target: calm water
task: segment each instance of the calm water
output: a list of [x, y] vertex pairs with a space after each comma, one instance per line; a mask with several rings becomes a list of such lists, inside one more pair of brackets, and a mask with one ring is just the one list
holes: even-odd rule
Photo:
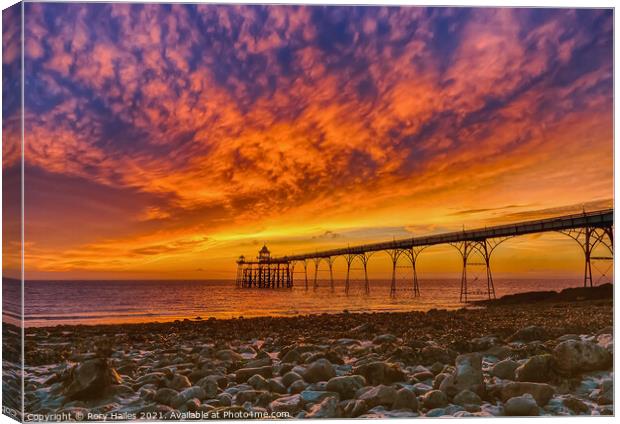
[[[315, 292], [311, 287], [307, 292], [302, 285], [290, 290], [235, 289], [233, 281], [27, 281], [25, 287], [25, 326], [47, 326], [61, 324], [89, 324], [127, 322], [169, 321], [177, 319], [201, 317], [205, 319], [210, 317], [223, 318], [275, 315], [280, 316], [341, 312], [346, 309], [351, 312], [428, 310], [432, 308], [456, 309], [463, 305], [458, 302], [460, 284], [458, 280], [439, 279], [420, 281], [421, 297], [413, 298], [410, 284], [399, 280], [397, 296], [390, 299], [390, 281], [372, 280], [370, 295], [364, 294], [362, 282], [352, 281], [349, 296], [345, 295], [343, 281], [337, 281], [335, 290], [332, 294], [328, 282], [320, 282], [320, 286]], [[578, 280], [499, 280], [495, 282], [497, 296], [518, 292], [544, 290], [559, 290], [580, 285]], [[18, 305], [9, 302], [19, 291], [19, 283], [5, 282], [3, 288], [5, 311], [13, 310]], [[483, 289], [486, 285], [481, 283], [471, 285], [473, 289]], [[481, 295], [470, 296], [470, 300], [485, 298]], [[4, 319], [10, 319], [5, 313]]]

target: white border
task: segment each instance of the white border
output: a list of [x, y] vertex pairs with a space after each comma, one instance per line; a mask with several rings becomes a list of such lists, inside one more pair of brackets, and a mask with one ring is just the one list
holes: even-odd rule
[[[330, 0], [282, 1], [263, 1], [255, 0], [233, 1], [227, 0], [211, 1], [207, 0], [193, 2], [169, 0], [152, 0], [148, 1], [134, 1], [134, 3], [187, 3], [248, 4], [311, 4], [354, 5], [406, 5], [429, 6], [471, 6], [494, 7], [546, 7], [569, 8], [615, 8], [615, 2], [596, 0], [587, 1], [567, 0], [560, 1], [556, 0], [533, 1], [529, 0], [516, 1], [510, 0], [498, 1], [481, 0], [469, 1], [452, 0], [444, 1], [431, 0], [419, 1], [404, 0], [396, 1], [370, 0], [340, 0], [336, 1]], [[615, 83], [618, 70], [616, 62], [618, 55], [618, 45], [615, 41], [615, 30], [618, 24], [618, 17], [614, 10], [614, 199], [618, 199], [618, 193], [615, 178], [619, 165], [619, 155], [616, 145], [616, 122], [619, 116], [615, 103], [620, 91]], [[614, 417], [597, 417], [578, 416], [574, 417], [541, 417], [536, 420], [557, 422], [562, 419], [567, 419], [575, 423], [595, 421], [600, 422], [615, 422]], [[517, 422], [525, 422], [529, 418], [482, 418], [477, 421], [488, 423]], [[618, 290], [614, 290], [614, 324], [618, 321]], [[0, 0], [0, 5], [3, 10], [17, 2], [10, 0]], [[23, 128], [24, 123], [22, 118], [22, 182], [24, 177], [23, 172], [24, 148]], [[0, 415], [0, 424], [16, 422], [4, 415]], [[23, 261], [23, 251], [24, 229], [22, 225], [22, 281], [24, 276]], [[617, 407], [619, 398], [619, 391], [615, 390], [614, 406]], [[24, 83], [22, 74], [22, 105], [24, 98]], [[618, 270], [618, 257], [614, 257], [614, 267]], [[392, 422], [396, 419], [388, 420], [372, 420], [372, 422]], [[343, 422], [346, 420], [324, 420], [321, 422]], [[63, 2], [85, 3], [85, 1], [66, 0]], [[614, 325], [614, 338], [617, 338], [618, 328]], [[22, 187], [22, 223], [24, 206], [23, 201], [23, 184]], [[0, 197], [0, 223], [2, 218], [1, 201]], [[23, 339], [24, 335], [22, 329], [22, 355], [24, 346]], [[616, 369], [617, 362], [614, 356], [614, 369]], [[251, 421], [227, 421], [233, 423]], [[0, 231], [0, 254], [2, 248]], [[22, 17], [22, 34], [23, 32], [23, 15]], [[23, 36], [22, 38], [22, 52], [23, 50]], [[0, 172], [0, 186], [2, 177]], [[22, 285], [22, 299], [23, 297], [23, 283]], [[23, 55], [22, 57], [22, 70], [23, 68]], [[0, 303], [2, 298], [0, 290]], [[22, 389], [24, 383], [22, 378]]]

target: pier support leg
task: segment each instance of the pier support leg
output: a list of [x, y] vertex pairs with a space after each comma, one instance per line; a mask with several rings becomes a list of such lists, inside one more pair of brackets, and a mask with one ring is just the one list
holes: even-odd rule
[[392, 250], [387, 251], [392, 261], [392, 275], [390, 291], [390, 296], [395, 298], [396, 294], [396, 271], [398, 259], [401, 254], [402, 254], [402, 250], [396, 249]]
[[364, 272], [365, 289], [365, 293], [368, 295], [370, 293], [370, 289], [368, 275], [367, 269], [368, 261], [371, 255], [372, 254], [366, 253], [364, 253], [359, 255], [361, 261], [362, 261]]
[[411, 263], [413, 274], [413, 297], [420, 297], [420, 291], [418, 278], [417, 273], [417, 268], [416, 266], [418, 257], [421, 252], [429, 246], [415, 246], [408, 250], [401, 251], [406, 255], [409, 259]]
[[314, 260], [315, 264], [315, 268], [313, 284], [313, 290], [316, 290], [318, 287], [317, 278], [319, 267], [320, 259], [316, 259]]
[[335, 291], [333, 273], [333, 263], [334, 259], [330, 257], [326, 259], [328, 260], [328, 262], [330, 278], [330, 287], [332, 292], [334, 292]]
[[456, 248], [459, 252], [461, 256], [463, 265], [462, 270], [460, 286], [460, 292], [459, 301], [467, 303], [468, 299], [467, 272], [467, 259], [471, 252], [471, 242], [467, 241], [462, 241], [464, 242], [451, 243], [452, 246]]
[[304, 267], [305, 285], [305, 290], [308, 291], [308, 280], [307, 265], [307, 261], [305, 260], [303, 261]]
[[346, 254], [345, 259], [347, 263], [347, 267], [345, 283], [345, 294], [349, 295], [350, 285], [350, 275], [351, 265], [356, 256], [357, 255]]
[[599, 243], [605, 245], [613, 256], [613, 231], [612, 227], [586, 227], [574, 229], [564, 230], [560, 232], [574, 239], [582, 249], [584, 253], [585, 264], [584, 269], [584, 287], [593, 287], [594, 285], [591, 262], [593, 250]]

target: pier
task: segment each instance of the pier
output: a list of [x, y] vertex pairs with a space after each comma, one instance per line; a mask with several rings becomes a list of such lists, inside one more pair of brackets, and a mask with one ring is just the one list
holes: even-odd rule
[[[511, 238], [523, 235], [548, 232], [558, 232], [566, 235], [578, 243], [584, 253], [584, 287], [593, 286], [592, 267], [592, 260], [613, 260], [613, 209], [602, 210], [515, 223], [390, 241], [315, 252], [278, 257], [271, 257], [266, 246], [260, 251], [256, 261], [247, 261], [243, 256], [239, 257], [236, 282], [238, 288], [292, 288], [294, 269], [297, 264], [304, 265], [304, 285], [308, 288], [308, 265], [314, 265], [313, 287], [317, 288], [317, 275], [321, 263], [325, 263], [328, 268], [331, 288], [334, 289], [333, 266], [335, 259], [341, 258], [345, 260], [347, 267], [345, 283], [345, 293], [349, 291], [351, 266], [356, 260], [363, 266], [365, 291], [369, 294], [368, 266], [370, 257], [377, 252], [384, 252], [389, 255], [392, 265], [391, 296], [396, 294], [396, 270], [399, 259], [406, 259], [413, 271], [412, 288], [414, 296], [419, 296], [420, 292], [416, 264], [418, 257], [426, 247], [441, 244], [449, 244], [459, 251], [462, 263], [460, 294], [460, 302], [467, 302], [469, 294], [467, 266], [478, 265], [484, 266], [486, 273], [486, 294], [489, 299], [495, 298], [495, 290], [491, 268], [491, 255], [502, 242]], [[593, 250], [601, 244], [609, 252], [609, 256], [592, 256]], [[480, 263], [473, 263], [470, 259], [473, 254], [479, 254], [484, 260]]]

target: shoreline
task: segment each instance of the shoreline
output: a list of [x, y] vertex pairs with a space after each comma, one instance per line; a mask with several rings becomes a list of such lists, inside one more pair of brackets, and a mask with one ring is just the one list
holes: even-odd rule
[[[68, 329], [76, 327], [142, 326], [147, 325], [166, 325], [183, 322], [195, 322], [241, 320], [264, 319], [286, 319], [309, 318], [323, 315], [336, 316], [344, 314], [353, 315], [382, 314], [392, 314], [427, 313], [433, 310], [455, 311], [512, 305], [522, 305], [535, 304], [541, 302], [577, 302], [591, 300], [598, 300], [613, 299], [613, 284], [609, 283], [593, 287], [572, 287], [557, 291], [532, 291], [505, 295], [499, 298], [490, 300], [485, 299], [472, 301], [453, 308], [434, 308], [424, 311], [417, 310], [399, 311], [349, 311], [345, 309], [338, 312], [332, 312], [293, 314], [288, 315], [282, 314], [246, 316], [235, 316], [224, 318], [210, 317], [206, 318], [202, 317], [173, 317], [164, 320], [140, 321], [97, 322], [89, 323], [53, 324], [44, 326], [24, 325], [26, 332], [30, 330], [63, 328]], [[3, 324], [15, 327], [20, 326], [4, 320]]]

